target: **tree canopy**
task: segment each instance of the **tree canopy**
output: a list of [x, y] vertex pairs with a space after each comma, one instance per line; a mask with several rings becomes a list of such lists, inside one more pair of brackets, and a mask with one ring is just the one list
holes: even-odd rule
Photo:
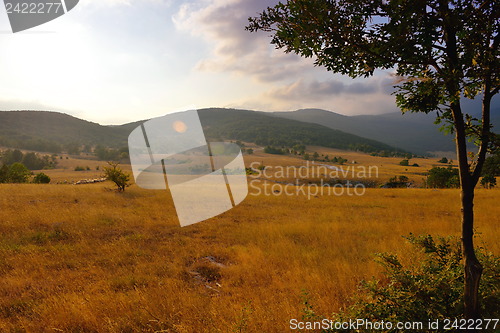
[[[324, 66], [327, 70], [355, 78], [372, 76], [377, 69], [394, 71], [396, 103], [403, 112], [437, 112], [436, 122], [442, 123], [444, 129], [455, 134], [459, 172], [459, 182], [461, 190], [462, 240], [465, 262], [464, 313], [467, 318], [479, 318], [479, 283], [483, 269], [475, 254], [473, 244], [474, 216], [473, 205], [475, 188], [480, 178], [487, 153], [497, 150], [499, 139], [491, 130], [490, 114], [492, 97], [500, 91], [500, 2], [492, 0], [290, 0], [268, 8], [257, 17], [249, 18], [248, 31], [264, 30], [272, 33], [271, 43], [287, 52], [293, 52], [305, 57], [314, 57], [316, 66]], [[482, 107], [480, 119], [470, 114], [464, 114], [461, 107], [461, 98], [471, 98], [482, 97]], [[468, 152], [467, 139], [475, 141], [479, 148], [476, 153]]]
[[[438, 121], [442, 121], [450, 132], [456, 129], [450, 125], [456, 120], [465, 128], [465, 135], [477, 140], [481, 148], [480, 154], [486, 154], [489, 143], [493, 141], [488, 116], [480, 120], [468, 115], [462, 116], [459, 104], [460, 97], [473, 98], [480, 95], [489, 102], [500, 89], [499, 27], [500, 5], [494, 1], [455, 1], [435, 0], [419, 1], [405, 0], [401, 1], [371, 0], [291, 0], [267, 9], [257, 17], [251, 18], [247, 29], [251, 31], [261, 30], [273, 32], [271, 43], [287, 52], [293, 52], [305, 57], [314, 57], [316, 65], [323, 66], [330, 71], [354, 77], [367, 77], [373, 75], [376, 69], [394, 70], [397, 102], [403, 112], [438, 112]], [[474, 164], [471, 169], [476, 183], [480, 172], [474, 173]]]

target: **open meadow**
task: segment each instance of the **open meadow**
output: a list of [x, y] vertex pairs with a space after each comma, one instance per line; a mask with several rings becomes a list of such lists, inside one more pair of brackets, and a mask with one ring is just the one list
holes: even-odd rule
[[[290, 318], [302, 318], [304, 308], [302, 297], [305, 291], [316, 312], [327, 316], [348, 303], [361, 279], [381, 275], [381, 269], [373, 260], [375, 252], [396, 252], [407, 262], [417, 262], [418, 258], [408, 252], [411, 246], [401, 237], [411, 234], [460, 235], [459, 191], [454, 189], [438, 190], [416, 188], [394, 189], [367, 188], [363, 195], [305, 195], [299, 192], [289, 195], [282, 191], [273, 191], [268, 195], [253, 188], [244, 202], [230, 211], [206, 221], [183, 228], [179, 226], [169, 191], [144, 190], [132, 184], [123, 194], [114, 191], [112, 182], [81, 185], [68, 184], [81, 179], [100, 177], [104, 162], [63, 158], [57, 169], [44, 171], [52, 177], [52, 184], [0, 184], [0, 332], [287, 332]], [[476, 214], [477, 243], [499, 256], [500, 189], [477, 189]], [[360, 165], [379, 164], [381, 181], [405, 173], [408, 168], [397, 165], [400, 160], [337, 152]], [[245, 157], [246, 163], [261, 162], [265, 165], [298, 165], [305, 162], [296, 158], [271, 156], [260, 152]], [[419, 172], [425, 172], [436, 160], [417, 160]], [[89, 166], [90, 171], [72, 171], [76, 165]], [[260, 182], [256, 186], [270, 186]]]

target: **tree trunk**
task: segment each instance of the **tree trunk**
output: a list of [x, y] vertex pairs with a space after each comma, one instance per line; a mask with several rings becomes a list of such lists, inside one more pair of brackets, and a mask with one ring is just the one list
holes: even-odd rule
[[479, 291], [479, 284], [483, 268], [479, 262], [475, 254], [473, 242], [473, 227], [474, 217], [473, 210], [474, 188], [470, 186], [462, 186], [461, 194], [462, 212], [462, 241], [465, 264], [464, 297], [464, 314], [466, 319], [476, 319], [480, 317], [478, 293]]
[[[471, 175], [468, 171], [467, 176], [462, 178], [461, 191], [462, 215], [462, 241], [465, 264], [464, 277], [464, 315], [466, 319], [476, 319], [480, 318], [479, 289], [479, 285], [483, 269], [475, 254], [473, 242], [474, 215], [473, 211], [474, 189], [480, 177], [484, 163], [490, 138], [490, 111], [492, 94], [490, 92], [490, 88], [491, 84], [490, 80], [486, 80], [482, 105], [482, 118], [483, 124], [481, 134], [481, 143], [477, 158], [477, 163]], [[459, 135], [457, 130], [457, 151], [460, 152], [458, 139]]]
[[464, 315], [466, 319], [476, 319], [480, 317], [479, 308], [479, 284], [483, 268], [479, 262], [475, 254], [473, 242], [474, 229], [474, 214], [473, 209], [474, 191], [477, 179], [471, 174], [468, 159], [467, 152], [465, 126], [462, 112], [459, 103], [453, 103], [451, 106], [456, 133], [456, 143], [459, 168], [461, 193], [462, 232], [462, 243], [464, 259]]

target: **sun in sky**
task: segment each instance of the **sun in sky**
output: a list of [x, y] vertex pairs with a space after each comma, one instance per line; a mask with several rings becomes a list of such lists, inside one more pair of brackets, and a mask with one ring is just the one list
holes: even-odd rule
[[65, 15], [46, 24], [15, 34], [11, 32], [6, 12], [0, 7], [0, 43], [3, 51], [0, 55], [0, 110], [40, 110], [59, 111], [103, 124], [116, 124], [164, 115], [185, 106], [242, 108], [266, 111], [285, 111], [303, 108], [321, 108], [348, 115], [393, 112], [397, 110], [392, 95], [392, 79], [388, 73], [378, 73], [369, 80], [355, 80], [326, 72], [324, 68], [314, 67], [312, 59], [306, 59], [274, 49], [265, 33], [250, 33], [244, 29], [250, 18], [275, 2], [271, 1], [221, 0], [186, 1], [158, 0], [84, 0]]

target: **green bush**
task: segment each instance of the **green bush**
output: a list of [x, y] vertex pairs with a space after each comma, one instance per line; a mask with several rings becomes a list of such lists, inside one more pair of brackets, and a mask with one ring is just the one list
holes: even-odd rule
[[257, 174], [257, 172], [253, 169], [249, 167], [247, 167], [245, 168], [246, 174], [246, 175], [250, 175]]
[[484, 175], [480, 182], [483, 187], [486, 188], [490, 189], [496, 186], [497, 184], [496, 178], [492, 175]]
[[[342, 322], [361, 318], [369, 321], [412, 322], [418, 321], [426, 324], [430, 320], [440, 319], [441, 326], [444, 319], [462, 319], [463, 307], [463, 300], [464, 270], [462, 259], [461, 241], [458, 237], [437, 238], [437, 242], [431, 235], [416, 237], [410, 234], [407, 238], [418, 252], [414, 257], [424, 256], [424, 260], [413, 260], [413, 263], [406, 267], [402, 264], [397, 255], [384, 253], [377, 255], [377, 260], [385, 269], [383, 280], [373, 279], [369, 281], [362, 281], [359, 287], [359, 292], [353, 299], [352, 305], [331, 317], [334, 322]], [[498, 318], [500, 313], [500, 259], [479, 246], [475, 251], [484, 268], [479, 291], [482, 318]], [[312, 311], [312, 306], [307, 306], [303, 317], [311, 321], [324, 319]], [[382, 332], [406, 332], [394, 329]], [[336, 330], [336, 332], [354, 332], [354, 330]], [[444, 331], [442, 326], [439, 331]]]
[[405, 159], [399, 162], [401, 163], [398, 163], [402, 166], [409, 166], [409, 160], [407, 159]]
[[489, 175], [494, 176], [500, 176], [500, 152], [495, 153], [497, 154], [487, 157], [486, 159], [483, 166], [482, 173], [483, 176]]
[[331, 159], [331, 162], [337, 163], [341, 165], [342, 165], [348, 161], [348, 160], [339, 156], [340, 157], [333, 157], [335, 158]]
[[12, 164], [9, 168], [8, 174], [7, 179], [8, 177], [8, 182], [15, 183], [26, 183], [31, 175], [31, 171], [28, 169], [21, 163], [16, 162]]
[[0, 183], [7, 183], [9, 179], [8, 180], [9, 172], [9, 167], [5, 164], [3, 164], [1, 168], [0, 166]]
[[398, 177], [397, 176], [391, 177], [388, 182], [383, 185], [382, 186], [382, 187], [387, 188], [406, 188], [408, 187], [409, 179], [407, 176], [402, 175]]
[[46, 184], [50, 183], [51, 179], [49, 176], [43, 173], [36, 174], [33, 180], [33, 183], [42, 184]]
[[455, 169], [450, 166], [446, 168], [444, 167], [434, 167], [429, 170], [429, 174], [426, 181], [428, 186], [434, 188], [458, 188], [460, 184], [459, 179], [459, 173], [458, 169]]
[[264, 153], [273, 154], [282, 155], [286, 153], [285, 149], [278, 148], [271, 146], [266, 146], [264, 149]]

